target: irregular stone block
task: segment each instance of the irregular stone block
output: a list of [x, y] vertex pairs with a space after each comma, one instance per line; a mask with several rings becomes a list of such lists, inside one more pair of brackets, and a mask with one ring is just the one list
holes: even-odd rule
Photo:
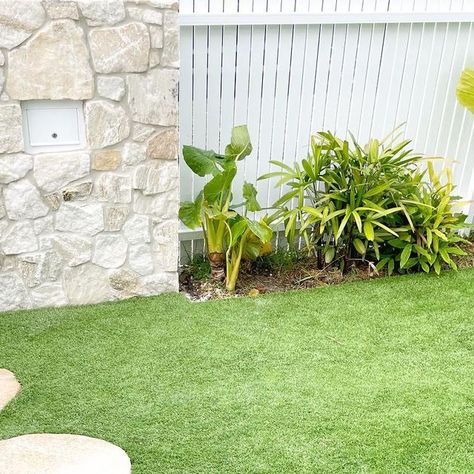
[[123, 160], [124, 164], [128, 166], [132, 166], [137, 164], [146, 160], [147, 156], [146, 149], [145, 145], [138, 143], [126, 143], [123, 148]]
[[63, 306], [68, 304], [68, 300], [64, 290], [61, 283], [58, 282], [54, 283], [46, 283], [42, 285], [37, 287], [31, 291], [31, 296], [34, 307], [58, 307]]
[[130, 295], [135, 294], [139, 285], [139, 276], [134, 272], [127, 269], [121, 269], [111, 274], [109, 278], [110, 284], [114, 290], [120, 291]]
[[173, 128], [174, 129], [161, 130], [150, 138], [147, 143], [147, 154], [149, 158], [167, 160], [175, 160], [178, 158], [179, 136], [177, 129]]
[[4, 87], [5, 81], [5, 77], [3, 69], [0, 69], [0, 93], [2, 92]]
[[31, 302], [24, 284], [20, 277], [15, 273], [9, 272], [0, 274], [0, 310], [5, 311], [31, 307]]
[[85, 106], [85, 120], [88, 142], [91, 148], [103, 148], [118, 143], [128, 137], [130, 130], [130, 126], [128, 117], [124, 109], [119, 105], [112, 104], [108, 102], [100, 100], [87, 102]]
[[62, 197], [64, 202], [79, 200], [84, 200], [88, 198], [92, 191], [93, 186], [91, 181], [85, 182], [68, 186], [62, 191]]
[[108, 25], [112, 25], [122, 21], [125, 17], [125, 8], [122, 0], [80, 0], [78, 4], [82, 14], [87, 19], [87, 24], [91, 26]]
[[117, 231], [121, 230], [128, 215], [129, 211], [128, 206], [112, 206], [104, 208], [104, 231]]
[[22, 120], [21, 109], [18, 104], [5, 104], [0, 106], [0, 153], [13, 153], [23, 151], [24, 147], [22, 128]]
[[164, 66], [178, 68], [179, 66], [179, 31], [178, 12], [172, 11], [167, 11], [164, 15], [164, 37], [163, 52], [161, 58], [161, 64]]
[[131, 178], [127, 175], [121, 175], [106, 173], [108, 174], [102, 174], [98, 179], [96, 185], [96, 190], [99, 201], [105, 201], [113, 203], [127, 203], [131, 202]]
[[106, 149], [104, 150], [100, 150], [94, 153], [93, 163], [92, 168], [96, 170], [105, 171], [114, 170], [118, 168], [121, 162], [122, 154], [120, 150], [114, 149]]
[[55, 230], [60, 231], [77, 233], [91, 236], [96, 234], [104, 229], [103, 214], [102, 205], [93, 203], [89, 204], [69, 203], [63, 203], [60, 207], [56, 214]]
[[123, 232], [127, 240], [131, 243], [147, 243], [151, 241], [150, 230], [150, 219], [148, 216], [135, 214], [129, 219], [127, 221], [123, 227]]
[[[179, 1], [177, 0], [147, 0], [149, 4], [157, 8], [162, 9], [171, 9], [178, 10], [179, 6]], [[135, 1], [137, 4], [137, 0], [132, 0]], [[138, 4], [140, 1], [142, 0], [138, 0]]]
[[132, 22], [124, 25], [110, 28], [104, 28], [92, 30], [89, 34], [89, 41], [94, 67], [97, 73], [138, 72], [142, 72], [147, 70], [148, 66], [148, 58], [150, 47], [150, 40], [148, 30], [143, 23], [136, 22]]
[[155, 295], [165, 293], [170, 293], [179, 292], [178, 272], [162, 272], [160, 273], [156, 273], [142, 278], [142, 284], [140, 289], [140, 293], [142, 296]]
[[79, 20], [79, 14], [76, 2], [72, 1], [56, 0], [44, 0], [43, 3], [48, 15], [52, 19], [68, 19]]
[[161, 25], [163, 21], [163, 17], [162, 13], [156, 10], [150, 9], [144, 9], [137, 7], [130, 6], [127, 10], [131, 19], [147, 23]]
[[106, 270], [90, 263], [71, 268], [65, 269], [63, 276], [63, 284], [70, 304], [92, 304], [113, 299], [113, 294], [108, 279], [108, 275]]
[[92, 261], [95, 264], [105, 268], [117, 268], [123, 265], [126, 259], [128, 245], [125, 239], [121, 235], [115, 234], [100, 234], [96, 239], [95, 249]]
[[12, 183], [5, 189], [4, 196], [5, 207], [8, 216], [11, 220], [30, 219], [45, 216], [49, 211], [48, 206], [44, 203], [38, 190], [31, 182], [24, 178], [23, 180]]
[[77, 266], [90, 261], [92, 257], [92, 243], [90, 238], [70, 233], [61, 233], [40, 238], [40, 247], [42, 250], [53, 249], [61, 256], [65, 264], [72, 267]]
[[62, 200], [62, 193], [58, 192], [57, 192], [46, 195], [43, 196], [43, 197], [45, 201], [52, 210], [58, 210], [60, 206], [63, 201]]
[[39, 0], [28, 1], [8, 0], [4, 0], [0, 2], [0, 47], [10, 49], [20, 44], [30, 36], [32, 32], [42, 25], [45, 19], [45, 12]]
[[141, 123], [168, 126], [177, 125], [178, 117], [177, 101], [178, 87], [178, 80], [179, 74], [177, 70], [161, 69], [153, 69], [145, 75], [129, 75], [127, 79], [129, 90], [128, 100], [133, 120]]
[[[6, 215], [6, 211], [4, 203], [3, 195], [3, 191], [0, 187], [0, 220], [4, 218]], [[0, 227], [0, 232], [1, 230], [1, 225]]]
[[34, 231], [36, 235], [52, 233], [54, 232], [54, 223], [53, 214], [51, 214], [35, 219], [33, 222]]
[[145, 195], [155, 194], [169, 191], [176, 188], [179, 180], [179, 170], [176, 162], [157, 160], [153, 166], [149, 166], [141, 165], [136, 168], [133, 177], [133, 185], [134, 189], [141, 189]]
[[63, 265], [63, 261], [60, 255], [53, 250], [48, 250], [45, 252], [22, 255], [18, 257], [18, 270], [24, 281], [28, 287], [34, 287], [46, 281], [54, 281], [58, 279], [62, 271]]
[[150, 69], [160, 64], [161, 58], [161, 51], [157, 50], [151, 50], [150, 53], [149, 65]]
[[10, 52], [6, 90], [11, 98], [20, 100], [41, 99], [69, 99], [80, 100], [92, 98], [94, 94], [94, 82], [93, 73], [89, 63], [89, 56], [83, 31], [73, 20], [56, 20], [47, 25], [45, 29], [35, 34], [33, 38], [24, 45]]
[[162, 193], [154, 195], [144, 195], [141, 191], [137, 191], [134, 197], [133, 208], [136, 213], [149, 215], [161, 220], [165, 220], [175, 218], [178, 212], [179, 203], [179, 199], [176, 191], [174, 189], [172, 192]]
[[71, 182], [81, 178], [89, 174], [90, 170], [90, 156], [82, 152], [75, 152], [71, 153], [57, 153], [36, 155], [34, 159], [34, 175], [37, 183], [44, 192], [53, 192], [63, 187]]
[[177, 219], [174, 219], [155, 226], [153, 230], [153, 241], [154, 259], [155, 267], [163, 271], [172, 272], [178, 270], [179, 250], [178, 225]]
[[153, 263], [153, 257], [150, 245], [148, 244], [137, 244], [133, 245], [130, 245], [129, 254], [129, 264], [130, 268], [136, 272], [141, 275], [147, 275], [153, 272], [154, 268]]
[[151, 47], [154, 48], [159, 49], [163, 48], [163, 28], [159, 26], [152, 26], [154, 25], [150, 26], [150, 33]]
[[38, 242], [31, 222], [27, 221], [15, 223], [1, 233], [0, 247], [6, 255], [11, 255], [29, 252], [35, 252], [38, 248]]
[[97, 90], [100, 96], [116, 101], [120, 101], [125, 94], [125, 83], [124, 78], [118, 77], [101, 76], [97, 78]]
[[156, 130], [157, 129], [153, 126], [140, 124], [141, 123], [136, 123], [133, 125], [132, 134], [132, 139], [137, 142], [144, 142], [153, 135], [153, 134]]
[[33, 161], [31, 155], [21, 154], [14, 154], [12, 155], [7, 155], [0, 157], [0, 183], [5, 184], [15, 181], [24, 177], [33, 166]]

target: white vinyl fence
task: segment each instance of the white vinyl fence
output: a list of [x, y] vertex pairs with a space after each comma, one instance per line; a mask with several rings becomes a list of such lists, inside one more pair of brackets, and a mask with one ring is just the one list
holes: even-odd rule
[[[181, 34], [180, 131], [182, 143], [222, 151], [229, 140], [232, 125], [248, 124], [254, 148], [253, 154], [243, 162], [235, 183], [236, 201], [244, 181], [256, 182], [257, 177], [270, 170], [269, 160], [281, 160], [290, 164], [306, 155], [310, 134], [322, 130], [330, 130], [345, 138], [350, 130], [362, 144], [371, 137], [381, 138], [404, 122], [404, 135], [413, 139], [413, 149], [429, 155], [442, 156], [453, 166], [459, 195], [472, 200], [474, 192], [474, 116], [458, 105], [455, 95], [456, 82], [465, 65], [474, 66], [474, 0], [180, 0]], [[203, 179], [195, 177], [181, 160], [181, 200], [191, 200], [201, 190]], [[202, 251], [201, 234], [181, 229], [182, 257]], [[260, 204], [267, 206], [277, 199], [281, 191], [268, 181], [257, 182]]]

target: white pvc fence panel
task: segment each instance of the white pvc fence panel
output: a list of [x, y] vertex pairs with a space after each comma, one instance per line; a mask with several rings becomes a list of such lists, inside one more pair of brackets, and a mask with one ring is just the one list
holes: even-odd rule
[[[466, 65], [474, 66], [474, 0], [181, 0], [181, 62], [180, 111], [181, 143], [221, 151], [228, 142], [232, 125], [248, 124], [255, 152], [243, 162], [235, 183], [237, 202], [243, 181], [256, 182], [257, 177], [270, 170], [269, 160], [281, 160], [290, 164], [306, 155], [310, 134], [322, 130], [329, 130], [346, 137], [350, 130], [363, 144], [371, 137], [383, 137], [401, 123], [405, 123], [404, 136], [413, 139], [413, 148], [426, 154], [442, 156], [453, 165], [458, 194], [472, 200], [474, 191], [474, 118], [456, 102], [455, 89], [459, 74]], [[182, 160], [181, 169], [181, 200], [191, 200], [200, 190], [204, 180], [193, 176]], [[267, 181], [257, 182], [260, 204], [267, 206], [277, 199], [281, 191]], [[186, 243], [186, 252], [198, 252], [200, 243]], [[182, 231], [181, 240], [188, 241], [198, 234]]]

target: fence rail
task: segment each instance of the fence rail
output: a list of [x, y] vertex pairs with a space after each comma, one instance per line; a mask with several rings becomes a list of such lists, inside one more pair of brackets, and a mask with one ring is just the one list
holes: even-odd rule
[[436, 23], [440, 22], [447, 23], [469, 23], [474, 21], [474, 13], [459, 11], [444, 11], [440, 12], [366, 12], [358, 13], [344, 12], [326, 13], [322, 12], [316, 13], [228, 13], [197, 13], [180, 15], [180, 26], [237, 26], [280, 25], [304, 25], [327, 24], [331, 25], [342, 24], [394, 24], [407, 23], [411, 24], [422, 23]]
[[[474, 192], [474, 120], [471, 114], [458, 105], [455, 95], [456, 82], [465, 65], [474, 66], [474, 4], [473, 0], [407, 1], [357, 1], [319, 2], [311, 0], [272, 1], [252, 0], [196, 0], [192, 2], [181, 0], [181, 54], [180, 121], [182, 143], [221, 151], [229, 140], [232, 125], [248, 124], [254, 148], [253, 154], [244, 161], [236, 178], [236, 201], [240, 200], [240, 190], [244, 181], [256, 182], [258, 176], [270, 170], [269, 159], [280, 160], [290, 164], [306, 155], [310, 134], [322, 130], [330, 130], [344, 137], [351, 131], [363, 144], [371, 137], [383, 137], [401, 123], [405, 123], [404, 136], [413, 139], [413, 148], [428, 155], [440, 156], [453, 165], [458, 193], [471, 200]], [[192, 175], [182, 161], [181, 172], [181, 199], [190, 200], [201, 190], [203, 179]], [[183, 255], [192, 254], [203, 248], [198, 233], [183, 229], [181, 235]], [[256, 183], [262, 206], [268, 206], [279, 197], [281, 191], [265, 181]]]

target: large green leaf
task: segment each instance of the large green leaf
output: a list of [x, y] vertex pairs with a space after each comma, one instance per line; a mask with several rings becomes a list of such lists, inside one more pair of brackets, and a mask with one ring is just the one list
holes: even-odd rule
[[472, 113], [474, 113], [474, 70], [467, 68], [462, 73], [457, 86], [457, 97], [460, 103], [465, 107]]
[[182, 222], [189, 228], [194, 229], [201, 225], [201, 212], [203, 201], [203, 194], [201, 191], [194, 202], [183, 202], [179, 210], [179, 217]]
[[254, 185], [250, 183], [245, 182], [243, 186], [243, 196], [247, 210], [251, 212], [260, 211], [261, 207], [256, 199], [257, 195], [257, 191]]
[[264, 222], [260, 221], [260, 222], [247, 219], [247, 224], [250, 229], [260, 240], [263, 243], [269, 242], [272, 238], [273, 234], [273, 230]]
[[232, 182], [236, 174], [236, 166], [225, 170], [214, 176], [204, 187], [204, 197], [208, 203], [212, 203], [218, 200], [224, 191], [231, 192], [231, 188]]
[[183, 156], [186, 163], [194, 173], [202, 177], [216, 173], [218, 170], [216, 163], [218, 159], [215, 152], [211, 150], [204, 150], [192, 146], [184, 145], [183, 148]]
[[247, 156], [252, 152], [252, 145], [250, 139], [249, 133], [246, 125], [241, 125], [233, 128], [231, 136], [231, 142], [226, 148], [225, 152], [226, 156], [231, 157], [235, 160], [241, 160]]

